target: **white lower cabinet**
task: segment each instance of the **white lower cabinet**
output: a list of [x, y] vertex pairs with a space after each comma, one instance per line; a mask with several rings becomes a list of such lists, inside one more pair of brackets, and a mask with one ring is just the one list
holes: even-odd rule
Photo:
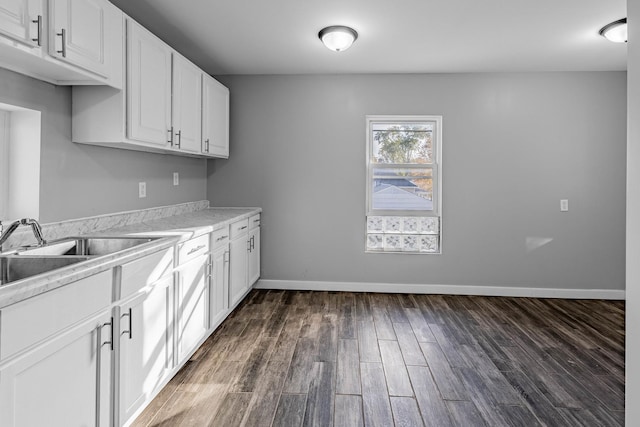
[[188, 359], [247, 293], [259, 274], [260, 216], [256, 215], [222, 228], [55, 289], [0, 309], [0, 427], [45, 426], [50, 427], [85, 426], [108, 427], [130, 425]]
[[197, 346], [201, 344], [208, 331], [208, 293], [206, 275], [209, 257], [207, 253], [180, 266], [177, 273], [178, 278], [176, 295], [177, 313], [177, 359], [180, 364], [193, 353]]
[[247, 240], [246, 227], [245, 231], [241, 233], [230, 242], [230, 269], [229, 292], [229, 306], [233, 307], [237, 305], [247, 291], [248, 268], [247, 270], [249, 241]]
[[212, 244], [213, 250], [211, 254], [211, 260], [209, 276], [209, 294], [210, 298], [209, 303], [209, 326], [211, 330], [215, 329], [224, 319], [228, 313], [229, 303], [229, 261], [230, 257], [229, 238], [229, 228], [228, 227], [212, 234]]
[[146, 288], [132, 298], [119, 305], [116, 316], [119, 320], [119, 382], [118, 386], [119, 392], [118, 407], [119, 418], [122, 424], [131, 418], [154, 394], [172, 369], [172, 338], [171, 329], [173, 316], [172, 303], [173, 277], [167, 277]]
[[255, 215], [249, 219], [249, 231], [248, 240], [249, 244], [248, 255], [248, 286], [250, 287], [260, 278], [260, 215]]
[[7, 427], [38, 426], [110, 426], [112, 422], [111, 404], [113, 341], [113, 323], [111, 307], [112, 275], [110, 271], [105, 271], [0, 309], [0, 426]]
[[258, 279], [260, 275], [260, 213], [248, 218], [231, 224], [230, 263], [230, 308], [235, 307], [251, 288]]
[[116, 416], [115, 425], [126, 425], [159, 390], [165, 383], [173, 368], [173, 288], [174, 248], [169, 248], [143, 257], [116, 268], [114, 276], [119, 300], [114, 309], [116, 338], [115, 343], [115, 389], [114, 412]]
[[111, 328], [112, 322], [111, 309], [107, 309], [79, 325], [9, 363], [0, 369], [0, 425], [7, 427], [42, 426], [54, 427], [59, 426], [111, 426], [111, 366], [113, 354], [111, 344], [113, 335]]

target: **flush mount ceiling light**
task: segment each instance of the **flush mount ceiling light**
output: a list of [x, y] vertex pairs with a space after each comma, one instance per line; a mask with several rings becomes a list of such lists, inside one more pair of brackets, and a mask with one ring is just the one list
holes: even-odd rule
[[325, 46], [331, 50], [338, 52], [343, 51], [349, 48], [357, 38], [358, 36], [357, 32], [352, 28], [344, 26], [331, 26], [324, 28], [319, 32], [318, 36]]
[[599, 32], [600, 35], [613, 42], [622, 43], [627, 42], [627, 18], [623, 18], [607, 25], [602, 28]]

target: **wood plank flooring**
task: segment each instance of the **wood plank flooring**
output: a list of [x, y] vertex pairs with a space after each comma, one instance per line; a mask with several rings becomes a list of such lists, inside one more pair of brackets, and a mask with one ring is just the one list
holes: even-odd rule
[[624, 422], [624, 376], [625, 302], [616, 301], [318, 292], [253, 291], [199, 350], [132, 425], [141, 426], [350, 426], [622, 426]]

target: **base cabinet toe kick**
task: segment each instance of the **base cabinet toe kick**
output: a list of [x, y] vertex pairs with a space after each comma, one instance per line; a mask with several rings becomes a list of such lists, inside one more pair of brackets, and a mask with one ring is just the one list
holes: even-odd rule
[[0, 309], [0, 426], [12, 427], [46, 425], [52, 427], [78, 425], [105, 427], [130, 425], [135, 419], [251, 290], [260, 273], [260, 214], [254, 214], [179, 243]]

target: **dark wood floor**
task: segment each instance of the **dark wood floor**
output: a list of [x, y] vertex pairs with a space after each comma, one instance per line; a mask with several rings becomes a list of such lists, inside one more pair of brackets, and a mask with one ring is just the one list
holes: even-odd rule
[[310, 292], [253, 291], [241, 306], [218, 329], [137, 420], [135, 426], [384, 426], [622, 426], [624, 422], [624, 302], [518, 298]]

